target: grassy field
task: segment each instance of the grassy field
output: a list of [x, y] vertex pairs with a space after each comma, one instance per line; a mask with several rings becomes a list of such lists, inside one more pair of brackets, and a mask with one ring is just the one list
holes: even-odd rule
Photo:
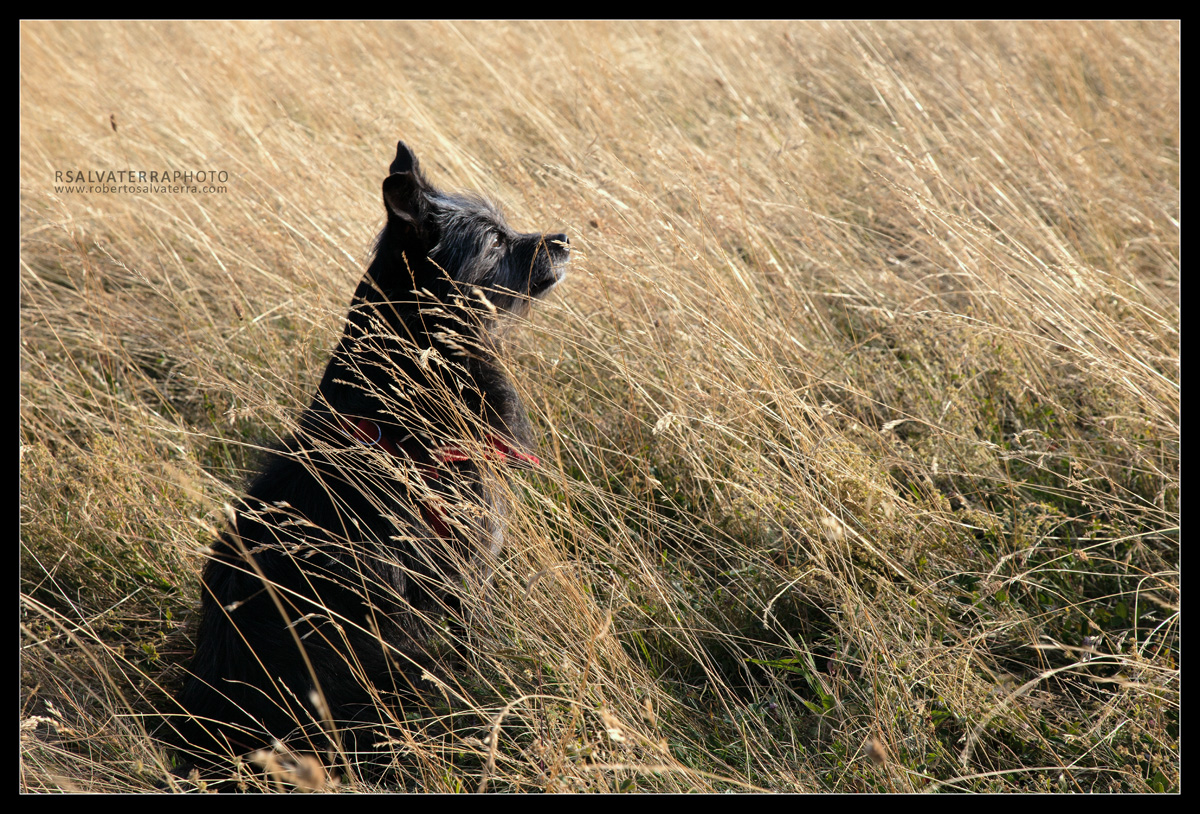
[[[21, 791], [129, 792], [198, 786], [170, 775], [171, 756], [148, 736], [189, 659], [202, 557], [265, 444], [288, 431], [315, 388], [384, 215], [379, 187], [400, 137], [413, 146], [435, 184], [488, 193], [519, 230], [567, 231], [574, 251], [570, 277], [516, 333], [509, 363], [524, 392], [546, 467], [516, 475], [517, 506], [492, 592], [473, 608], [456, 688], [432, 686], [426, 707], [400, 710], [382, 749], [395, 771], [375, 781], [332, 767], [323, 787], [342, 790], [491, 791], [1179, 791], [1180, 27], [1178, 23], [111, 24], [30, 22], [20, 32], [20, 283]], [[217, 190], [68, 190], [72, 172], [226, 172]], [[247, 788], [282, 789], [304, 778], [244, 766]]]

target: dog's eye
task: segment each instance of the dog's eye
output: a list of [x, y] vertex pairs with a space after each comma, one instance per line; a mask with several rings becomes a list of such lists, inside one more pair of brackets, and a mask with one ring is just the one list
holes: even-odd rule
[[498, 232], [493, 234], [488, 249], [490, 251], [498, 251], [503, 249], [507, 246], [507, 241], [504, 235]]

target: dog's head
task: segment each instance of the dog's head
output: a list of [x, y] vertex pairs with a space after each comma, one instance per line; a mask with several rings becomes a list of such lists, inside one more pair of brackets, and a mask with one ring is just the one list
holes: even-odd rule
[[570, 243], [565, 234], [519, 233], [510, 228], [497, 207], [479, 196], [443, 193], [425, 179], [411, 150], [401, 141], [382, 190], [388, 219], [385, 235], [380, 242], [380, 251], [390, 250], [404, 255], [398, 260], [407, 266], [414, 290], [425, 289], [444, 302], [454, 300], [469, 302], [489, 312], [495, 310], [524, 315], [532, 300], [544, 296], [564, 278]]

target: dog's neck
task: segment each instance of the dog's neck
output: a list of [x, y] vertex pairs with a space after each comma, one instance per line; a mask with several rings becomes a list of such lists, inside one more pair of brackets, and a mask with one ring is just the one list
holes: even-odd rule
[[355, 421], [340, 415], [341, 428], [345, 434], [367, 446], [378, 446], [393, 457], [410, 459], [421, 468], [423, 477], [429, 480], [439, 479], [438, 469], [444, 469], [445, 464], [468, 461], [481, 457], [505, 464], [520, 462], [535, 466], [541, 463], [536, 456], [520, 451], [499, 435], [489, 434], [484, 440], [480, 455], [472, 455], [465, 446], [453, 445], [443, 445], [428, 450], [412, 434], [399, 441], [384, 432], [381, 425], [369, 419], [362, 418]]
[[[350, 438], [368, 447], [376, 446], [395, 458], [412, 462], [427, 485], [439, 480], [450, 464], [471, 461], [481, 458], [508, 465], [522, 463], [534, 466], [540, 465], [540, 461], [536, 456], [520, 451], [507, 441], [496, 435], [487, 435], [482, 445], [474, 454], [465, 446], [451, 444], [428, 449], [411, 435], [399, 440], [385, 433], [381, 425], [369, 419], [362, 418], [355, 421], [339, 415], [341, 431]], [[444, 513], [437, 507], [423, 500], [420, 504], [422, 516], [437, 536], [447, 540], [452, 534]]]

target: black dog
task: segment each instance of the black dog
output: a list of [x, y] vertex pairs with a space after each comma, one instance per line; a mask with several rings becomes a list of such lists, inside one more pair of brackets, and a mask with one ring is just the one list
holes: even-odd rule
[[460, 618], [460, 598], [482, 554], [499, 550], [504, 506], [495, 472], [504, 465], [537, 463], [525, 411], [497, 356], [506, 314], [523, 314], [562, 279], [569, 250], [566, 234], [514, 233], [494, 206], [476, 196], [442, 194], [425, 179], [411, 150], [401, 141], [382, 190], [388, 218], [367, 273], [355, 292], [344, 333], [296, 433], [273, 452], [238, 509], [235, 526], [219, 540], [204, 573], [202, 617], [189, 677], [178, 699], [186, 714], [174, 727], [192, 757], [242, 754], [280, 739], [304, 750], [355, 749], [353, 731], [381, 721], [377, 709], [409, 691], [450, 619]]

